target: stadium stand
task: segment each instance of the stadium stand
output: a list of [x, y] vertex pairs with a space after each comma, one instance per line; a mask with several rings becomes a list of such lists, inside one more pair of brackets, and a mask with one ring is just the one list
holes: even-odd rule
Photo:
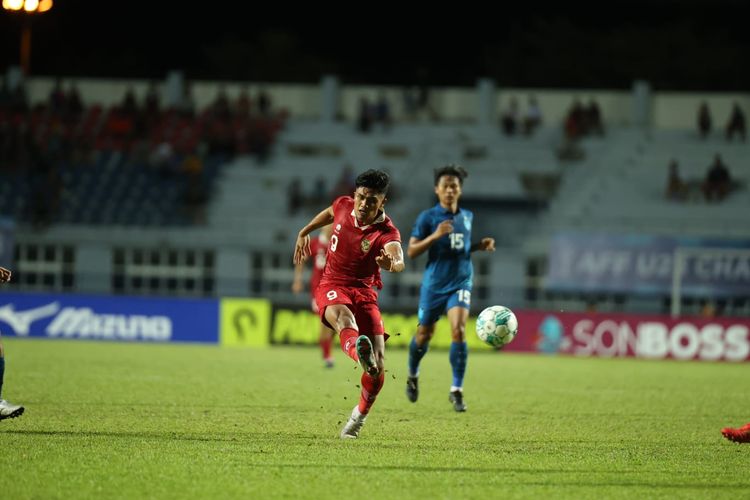
[[[531, 135], [505, 135], [496, 124], [460, 119], [403, 120], [403, 111], [394, 108], [394, 122], [387, 128], [374, 127], [366, 135], [357, 130], [353, 117], [328, 121], [280, 112], [265, 115], [229, 114], [214, 107], [215, 87], [197, 87], [203, 97], [194, 115], [177, 109], [161, 110], [146, 117], [124, 114], [118, 102], [90, 103], [74, 116], [57, 114], [44, 104], [35, 104], [29, 112], [15, 107], [0, 111], [4, 147], [0, 156], [0, 210], [18, 222], [17, 260], [21, 270], [18, 288], [90, 290], [119, 293], [195, 295], [233, 294], [266, 296], [278, 302], [301, 305], [304, 300], [289, 291], [293, 275], [289, 254], [297, 230], [329, 202], [343, 169], [386, 168], [393, 176], [393, 188], [387, 208], [406, 240], [417, 213], [433, 203], [432, 172], [435, 167], [458, 161], [471, 172], [464, 189], [464, 205], [478, 213], [474, 233], [494, 236], [502, 250], [490, 258], [478, 254], [475, 301], [478, 307], [498, 301], [516, 307], [558, 307], [581, 311], [590, 305], [590, 296], [553, 296], [543, 292], [550, 237], [558, 231], [577, 230], [747, 239], [750, 230], [743, 219], [750, 206], [745, 160], [749, 151], [745, 142], [732, 143], [715, 136], [700, 141], [693, 130], [608, 123], [605, 135], [586, 136], [572, 143], [576, 155], [561, 155], [565, 132], [563, 124], [570, 97], [558, 97], [557, 118], [545, 110], [545, 122]], [[700, 185], [715, 154], [720, 154], [732, 173], [735, 187], [724, 201], [708, 203], [701, 197]], [[385, 307], [411, 302], [417, 295], [422, 263], [419, 259], [404, 274], [386, 277]], [[690, 194], [682, 202], [665, 198], [667, 164], [676, 158]], [[636, 298], [604, 297], [600, 308], [663, 312], [663, 303]], [[299, 180], [301, 204], [290, 210], [289, 185]], [[24, 158], [54, 158], [53, 169], [48, 162], [29, 163], [35, 168], [19, 168]], [[604, 102], [622, 107], [622, 97], [614, 96]], [[469, 93], [461, 91], [460, 101], [467, 101]], [[552, 101], [540, 93], [543, 106]]]

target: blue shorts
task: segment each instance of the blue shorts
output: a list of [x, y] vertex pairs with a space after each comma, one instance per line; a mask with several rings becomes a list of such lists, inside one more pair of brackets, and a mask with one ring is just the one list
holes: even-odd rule
[[450, 309], [454, 307], [462, 307], [470, 310], [471, 290], [467, 289], [460, 289], [450, 292], [435, 294], [437, 293], [422, 294], [419, 305], [418, 316], [418, 324], [425, 326], [431, 325], [437, 322], [441, 315], [445, 313]]

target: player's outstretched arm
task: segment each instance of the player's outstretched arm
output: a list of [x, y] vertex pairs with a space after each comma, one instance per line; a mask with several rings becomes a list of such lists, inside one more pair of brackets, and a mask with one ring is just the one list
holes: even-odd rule
[[471, 245], [470, 250], [472, 252], [477, 251], [481, 251], [494, 252], [496, 248], [495, 247], [495, 242], [494, 238], [488, 237], [486, 237], [475, 243]]
[[405, 266], [403, 251], [400, 242], [393, 241], [386, 244], [375, 259], [380, 268], [386, 271], [393, 272], [400, 272], [404, 270]]
[[10, 281], [11, 275], [12, 274], [10, 270], [6, 269], [7, 268], [0, 267], [0, 283], [4, 283]]
[[296, 241], [293, 259], [295, 265], [299, 264], [305, 261], [307, 257], [311, 254], [309, 234], [319, 228], [332, 223], [334, 219], [333, 206], [329, 206], [318, 214], [304, 227], [300, 230]]
[[407, 250], [407, 253], [410, 258], [416, 258], [430, 248], [431, 245], [440, 238], [447, 234], [451, 233], [453, 230], [453, 224], [451, 220], [445, 220], [438, 225], [433, 233], [421, 240], [411, 236]]
[[296, 294], [300, 293], [303, 289], [303, 274], [304, 264], [300, 262], [301, 263], [295, 264], [294, 277], [292, 285], [292, 291]]

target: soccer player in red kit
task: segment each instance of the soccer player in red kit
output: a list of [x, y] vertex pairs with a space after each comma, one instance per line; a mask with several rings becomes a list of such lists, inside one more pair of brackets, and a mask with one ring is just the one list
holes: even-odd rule
[[294, 251], [294, 263], [298, 264], [311, 255], [309, 233], [328, 224], [334, 225], [329, 243], [326, 266], [315, 296], [321, 321], [335, 330], [339, 335], [343, 351], [363, 367], [360, 399], [340, 434], [341, 439], [357, 437], [374, 402], [384, 383], [384, 360], [385, 332], [377, 302], [376, 288], [383, 288], [379, 271], [402, 272], [405, 266], [399, 231], [383, 211], [390, 180], [388, 174], [378, 170], [368, 170], [356, 177], [354, 197], [340, 196], [327, 208], [319, 213], [299, 232]]
[[[325, 267], [328, 244], [331, 235], [332, 227], [330, 224], [322, 228], [317, 238], [311, 239], [310, 245], [312, 261], [312, 273], [310, 281], [310, 291], [312, 299], [311, 304], [312, 311], [318, 315], [319, 311], [315, 299], [315, 292], [322, 276], [323, 271]], [[321, 321], [320, 328], [319, 341], [325, 366], [331, 369], [334, 365], [334, 359], [331, 352], [332, 339], [335, 332]], [[292, 287], [293, 293], [300, 293], [303, 288], [303, 275], [304, 263], [301, 262], [295, 265], [295, 272]]]
[[750, 443], [750, 423], [748, 423], [739, 428], [725, 428], [721, 431], [724, 437], [729, 440], [739, 443]]

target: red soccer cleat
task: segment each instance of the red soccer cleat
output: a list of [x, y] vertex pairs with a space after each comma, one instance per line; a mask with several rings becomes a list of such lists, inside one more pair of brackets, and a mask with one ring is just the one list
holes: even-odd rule
[[750, 423], [749, 423], [737, 429], [731, 428], [724, 428], [721, 432], [724, 437], [729, 440], [738, 443], [750, 443]]

